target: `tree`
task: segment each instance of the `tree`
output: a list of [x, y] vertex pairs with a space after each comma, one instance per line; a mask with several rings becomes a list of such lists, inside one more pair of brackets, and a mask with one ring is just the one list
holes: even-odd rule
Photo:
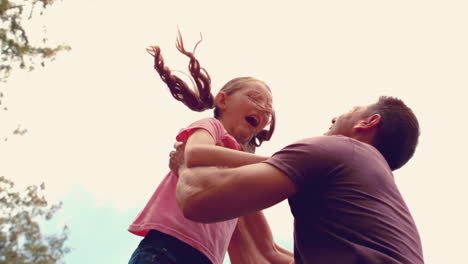
[[0, 35], [1, 49], [0, 72], [0, 81], [6, 82], [13, 68], [19, 67], [20, 69], [33, 70], [37, 64], [44, 66], [47, 60], [53, 60], [58, 52], [64, 50], [68, 50], [71, 48], [66, 45], [60, 45], [53, 47], [48, 46], [48, 39], [44, 37], [39, 45], [30, 40], [31, 34], [27, 31], [27, 27], [24, 26], [24, 22], [31, 19], [35, 16], [43, 14], [44, 10], [54, 3], [54, 0], [0, 0]]
[[[13, 69], [22, 69], [32, 71], [39, 64], [44, 67], [46, 62], [54, 59], [57, 54], [61, 51], [70, 49], [69, 45], [61, 45], [55, 46], [49, 45], [48, 40], [45, 36], [42, 36], [36, 32], [28, 32], [26, 23], [34, 17], [41, 16], [47, 8], [55, 2], [54, 0], [0, 0], [0, 47], [1, 51], [0, 60], [0, 82], [6, 82]], [[0, 111], [7, 111], [8, 109], [5, 105], [4, 100], [5, 100], [2, 86], [0, 86]], [[7, 141], [8, 137], [3, 137], [0, 141]], [[16, 131], [12, 133], [19, 136], [25, 133], [16, 133]], [[42, 37], [41, 41], [36, 40]], [[24, 130], [17, 132], [26, 132]]]
[[67, 229], [66, 225], [61, 233], [47, 236], [43, 236], [38, 221], [42, 218], [46, 220], [50, 220], [56, 211], [60, 208], [61, 204], [49, 205], [44, 197], [41, 193], [44, 189], [44, 184], [37, 186], [33, 185], [28, 187], [22, 192], [14, 191], [14, 183], [2, 176], [0, 178], [0, 264], [54, 264], [63, 263], [62, 257], [70, 250], [64, 245], [67, 238]]
[[[43, 219], [47, 221], [51, 219], [56, 211], [60, 208], [61, 204], [50, 205], [41, 193], [44, 189], [44, 184], [37, 186], [29, 186], [22, 192], [15, 191], [14, 182], [0, 175], [0, 264], [57, 264], [63, 262], [62, 258], [70, 250], [64, 245], [67, 238], [67, 229], [65, 225], [61, 233], [46, 236], [42, 234], [39, 221]], [[44, 67], [46, 61], [53, 60], [58, 52], [71, 49], [68, 45], [50, 46], [48, 40], [45, 36], [39, 42], [34, 40], [37, 35], [32, 36], [24, 23], [38, 15], [43, 15], [44, 10], [54, 3], [54, 0], [0, 0], [0, 45], [1, 50], [0, 61], [0, 82], [6, 82], [12, 70], [18, 68], [31, 71], [39, 64]], [[2, 105], [3, 94], [0, 88], [0, 104], [2, 112], [8, 109]], [[17, 129], [13, 133], [22, 135], [27, 131]]]

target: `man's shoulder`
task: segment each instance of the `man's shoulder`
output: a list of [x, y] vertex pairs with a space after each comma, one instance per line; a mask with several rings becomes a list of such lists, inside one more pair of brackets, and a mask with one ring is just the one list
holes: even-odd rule
[[308, 159], [312, 158], [317, 159], [317, 158], [324, 159], [336, 159], [345, 155], [352, 155], [353, 145], [350, 138], [343, 136], [320, 136], [316, 137], [311, 137], [302, 139], [292, 143], [286, 146], [272, 156], [275, 156], [279, 154], [289, 156], [293, 156], [298, 159], [299, 157]]

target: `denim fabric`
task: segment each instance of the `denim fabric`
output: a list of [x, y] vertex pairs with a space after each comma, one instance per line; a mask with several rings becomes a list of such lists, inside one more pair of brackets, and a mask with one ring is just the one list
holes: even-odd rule
[[132, 255], [129, 261], [129, 264], [175, 264], [177, 263], [174, 256], [168, 252], [166, 248], [145, 248], [141, 249], [137, 249]]
[[188, 264], [186, 263], [195, 264], [211, 264], [207, 257], [195, 249], [188, 245], [173, 237], [160, 232], [159, 231], [151, 230], [140, 243], [139, 245], [132, 255], [128, 263], [129, 264]]

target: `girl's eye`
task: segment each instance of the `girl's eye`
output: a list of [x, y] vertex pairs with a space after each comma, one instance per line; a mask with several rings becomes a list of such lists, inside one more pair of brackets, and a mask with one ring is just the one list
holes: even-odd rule
[[257, 95], [253, 95], [249, 94], [248, 96], [249, 100], [250, 100], [255, 103], [260, 105], [264, 103], [263, 102], [262, 97]]
[[267, 120], [271, 119], [271, 115], [272, 109], [271, 103], [266, 102], [262, 97], [261, 95], [253, 94], [247, 94], [248, 99], [257, 106], [257, 107], [260, 111], [264, 112], [269, 116]]

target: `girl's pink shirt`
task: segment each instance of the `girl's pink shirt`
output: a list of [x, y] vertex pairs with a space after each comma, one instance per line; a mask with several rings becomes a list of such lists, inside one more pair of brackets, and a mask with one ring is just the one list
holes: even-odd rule
[[[195, 222], [185, 218], [177, 204], [175, 197], [176, 186], [178, 178], [175, 173], [169, 172], [160, 184], [144, 208], [129, 227], [128, 230], [132, 233], [141, 236], [145, 236], [149, 230], [154, 229], [174, 237], [190, 245], [201, 252], [210, 259], [213, 264], [219, 264], [223, 262], [232, 235], [237, 223], [237, 219], [214, 223], [207, 224]], [[240, 146], [233, 137], [228, 134], [219, 120], [212, 118], [206, 118], [195, 122], [188, 127], [180, 131], [175, 140], [181, 142], [186, 142], [190, 135], [197, 129], [204, 129], [210, 133], [217, 145], [233, 149], [240, 150]]]

